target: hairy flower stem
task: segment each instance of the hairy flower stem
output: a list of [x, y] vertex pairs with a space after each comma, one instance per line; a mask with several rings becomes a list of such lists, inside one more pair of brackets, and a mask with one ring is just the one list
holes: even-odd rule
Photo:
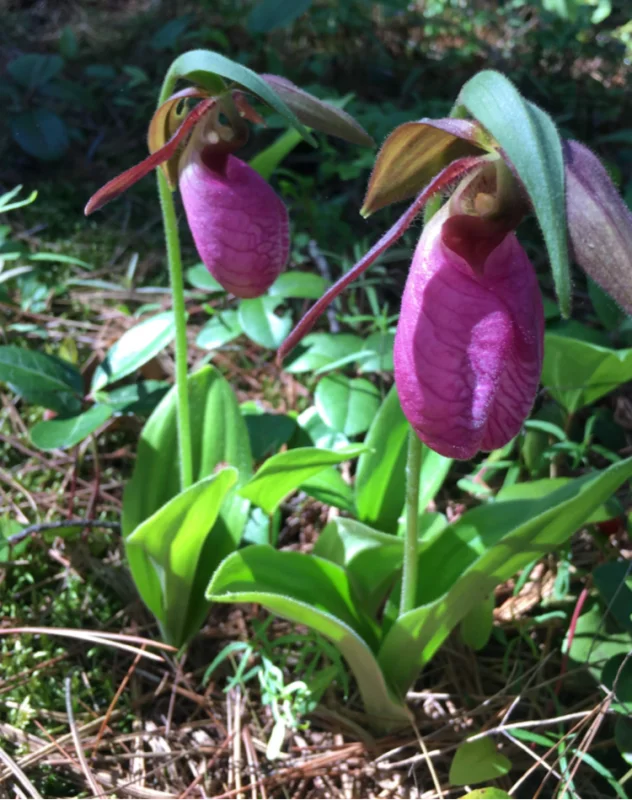
[[177, 420], [181, 491], [193, 484], [193, 472], [190, 416], [187, 377], [187, 352], [186, 315], [182, 266], [177, 220], [172, 195], [162, 171], [158, 170], [158, 188], [162, 212], [169, 269], [175, 326], [175, 367], [177, 402]]
[[422, 443], [412, 428], [409, 433], [406, 473], [406, 528], [404, 548], [404, 554], [402, 588], [400, 606], [400, 616], [416, 607], [418, 563], [419, 488], [422, 453]]
[[[175, 368], [177, 403], [177, 424], [181, 491], [193, 484], [193, 467], [190, 416], [187, 377], [187, 355], [186, 314], [181, 253], [176, 213], [172, 195], [162, 170], [157, 168], [158, 191], [162, 213], [175, 323]], [[164, 79], [157, 106], [162, 105], [174, 90], [177, 76], [171, 76], [171, 69]]]

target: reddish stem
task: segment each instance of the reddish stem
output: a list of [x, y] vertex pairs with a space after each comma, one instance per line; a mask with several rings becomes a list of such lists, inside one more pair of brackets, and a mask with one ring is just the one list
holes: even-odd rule
[[567, 670], [569, 656], [574, 638], [579, 617], [589, 593], [589, 589], [586, 585], [582, 590], [577, 600], [569, 626], [567, 646], [563, 656], [558, 680], [555, 686], [554, 693], [556, 697], [559, 696], [564, 676]]
[[364, 272], [408, 229], [429, 199], [465, 173], [485, 162], [485, 157], [476, 156], [458, 159], [445, 168], [422, 190], [408, 209], [351, 270], [339, 279], [312, 307], [302, 318], [278, 350], [277, 360], [280, 364], [288, 354], [311, 329], [317, 320], [329, 305], [344, 289]]

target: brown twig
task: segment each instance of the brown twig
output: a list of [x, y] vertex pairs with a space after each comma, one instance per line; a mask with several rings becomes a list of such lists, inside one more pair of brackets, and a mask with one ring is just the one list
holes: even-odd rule
[[6, 541], [11, 545], [16, 544], [28, 536], [58, 529], [63, 529], [69, 527], [102, 528], [120, 532], [120, 523], [108, 521], [94, 520], [80, 518], [78, 519], [70, 518], [66, 520], [54, 522], [37, 523], [29, 526], [21, 531], [8, 537]]

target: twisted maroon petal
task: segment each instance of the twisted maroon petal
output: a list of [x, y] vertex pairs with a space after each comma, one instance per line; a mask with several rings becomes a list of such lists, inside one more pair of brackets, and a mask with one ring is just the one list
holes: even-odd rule
[[175, 156], [186, 137], [190, 133], [200, 120], [217, 102], [215, 98], [209, 98], [199, 103], [187, 116], [172, 138], [164, 145], [145, 159], [111, 180], [98, 190], [89, 200], [84, 210], [86, 217], [118, 197], [131, 186], [154, 169]]

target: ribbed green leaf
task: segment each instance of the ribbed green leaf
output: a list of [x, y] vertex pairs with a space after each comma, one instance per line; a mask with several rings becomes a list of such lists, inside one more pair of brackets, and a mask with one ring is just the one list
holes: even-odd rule
[[495, 138], [526, 189], [541, 227], [548, 252], [561, 311], [564, 316], [570, 316], [571, 289], [567, 237], [565, 200], [565, 174], [561, 138], [551, 118], [544, 111], [524, 99], [506, 76], [491, 70], [483, 70], [473, 77], [462, 88], [459, 101]]

